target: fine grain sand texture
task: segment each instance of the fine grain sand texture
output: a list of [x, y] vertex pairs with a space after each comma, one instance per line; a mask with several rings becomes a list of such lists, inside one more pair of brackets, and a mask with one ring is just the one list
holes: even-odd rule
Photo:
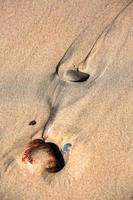
[[[0, 0], [0, 200], [100, 200], [133, 200], [133, 194], [133, 79], [133, 1], [125, 0], [54, 0], [50, 1], [46, 0], [13, 0]], [[64, 154], [65, 166], [59, 173], [49, 173], [45, 171], [42, 173], [35, 173], [39, 170], [30, 171], [22, 161], [21, 156], [24, 146], [32, 140], [41, 137], [46, 138], [46, 142], [52, 142], [62, 149], [63, 145], [67, 143], [71, 144], [70, 150]]]

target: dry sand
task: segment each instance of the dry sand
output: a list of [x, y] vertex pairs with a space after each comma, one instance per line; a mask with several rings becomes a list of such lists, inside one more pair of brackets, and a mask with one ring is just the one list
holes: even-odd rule
[[[133, 1], [123, 0], [67, 0], [69, 1], [57, 0], [52, 1], [44, 0], [25, 0], [21, 1], [17, 0], [1, 0], [0, 3], [0, 200], [82, 200], [131, 200], [133, 196], [133, 98]], [[20, 160], [20, 154], [24, 146], [32, 139], [37, 138], [41, 138], [43, 129], [43, 136], [56, 144], [61, 148], [63, 144], [68, 143], [72, 144], [70, 151], [66, 156], [66, 163], [64, 168], [59, 173], [51, 174], [45, 172], [41, 175], [30, 173], [22, 164]], [[71, 82], [72, 76], [68, 73], [75, 67], [80, 71], [89, 74], [90, 78], [83, 82]], [[36, 125], [29, 127], [29, 121], [36, 120]]]

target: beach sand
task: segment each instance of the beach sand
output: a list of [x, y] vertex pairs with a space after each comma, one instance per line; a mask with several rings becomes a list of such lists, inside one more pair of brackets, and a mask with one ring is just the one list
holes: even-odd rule
[[[1, 0], [0, 3], [0, 200], [82, 200], [129, 200], [133, 199], [133, 87], [133, 1], [123, 0], [85, 0], [71, 1], [25, 0], [21, 1], [17, 0]], [[59, 173], [49, 173], [45, 171], [41, 174], [30, 171], [21, 161], [21, 153], [27, 143], [36, 138], [40, 138], [43, 136], [49, 142], [55, 143], [61, 149], [66, 142], [71, 144], [70, 150], [64, 154], [65, 166]], [[83, 76], [87, 77], [83, 82]], [[36, 124], [31, 122], [36, 120]]]

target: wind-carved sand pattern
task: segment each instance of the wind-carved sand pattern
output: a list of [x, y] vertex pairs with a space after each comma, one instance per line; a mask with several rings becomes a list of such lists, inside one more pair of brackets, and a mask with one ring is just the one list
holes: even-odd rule
[[[84, 84], [87, 88], [94, 83], [99, 82], [107, 78], [113, 77], [115, 73], [115, 70], [123, 70], [120, 64], [114, 64], [120, 59], [120, 55], [124, 54], [126, 57], [124, 49], [126, 45], [127, 38], [130, 38], [130, 34], [132, 33], [132, 24], [131, 20], [127, 26], [127, 22], [131, 15], [132, 9], [132, 1], [130, 4], [118, 14], [116, 18], [107, 26], [99, 36], [92, 47], [89, 53], [84, 52], [85, 58], [81, 61], [77, 58], [78, 52], [79, 54], [78, 50], [84, 47], [86, 50], [87, 46], [87, 36], [89, 32], [88, 29], [75, 40], [64, 55], [60, 61], [57, 67], [57, 71], [59, 78], [68, 82], [73, 85], [78, 84], [82, 84], [82, 81], [77, 81], [77, 72], [80, 72], [82, 77], [82, 72], [90, 75]], [[79, 162], [82, 167], [74, 171], [70, 176], [70, 181], [72, 177], [81, 177], [84, 170], [88, 164], [87, 159], [85, 163], [81, 158]], [[131, 50], [129, 56], [131, 59]], [[122, 28], [126, 27], [128, 28]], [[84, 73], [83, 76], [84, 78]]]
[[[0, 198], [3, 200], [34, 200], [38, 199], [59, 200], [105, 200], [109, 199], [114, 200], [128, 200], [132, 198], [133, 194], [133, 161], [132, 157], [133, 125], [132, 121], [133, 111], [132, 107], [133, 91], [133, 75], [132, 58], [133, 47], [131, 38], [133, 38], [133, 9], [132, 0], [129, 4], [123, 0], [103, 1], [93, 1], [89, 3], [86, 12], [90, 14], [86, 22], [91, 25], [83, 31], [84, 27], [78, 20], [79, 10], [84, 10], [84, 6], [83, 1], [78, 1], [78, 10], [74, 10], [76, 6], [76, 1], [62, 1], [65, 5], [63, 10], [61, 2], [53, 1], [33, 1], [33, 6], [29, 2], [23, 1], [19, 8], [14, 2], [9, 9], [9, 14], [7, 18], [4, 10], [5, 15], [1, 14], [5, 21], [1, 29], [7, 22], [6, 32], [13, 36], [15, 33], [14, 42], [8, 47], [9, 51], [3, 50], [3, 69], [1, 78], [2, 86], [0, 121], [0, 161]], [[23, 37], [25, 27], [17, 26], [26, 8], [28, 8], [25, 17], [30, 28], [27, 32], [27, 38]], [[65, 161], [61, 168], [57, 166], [57, 157], [53, 151], [53, 144], [57, 145], [59, 151]], [[42, 13], [41, 23], [35, 22], [32, 33], [30, 21], [41, 10]], [[40, 2], [51, 3], [49, 14], [44, 17], [45, 13], [42, 5], [38, 7]], [[19, 47], [19, 41], [16, 42], [17, 35], [14, 30], [14, 23], [21, 39]], [[68, 17], [72, 21], [71, 15], [76, 12], [72, 25], [66, 22]], [[75, 29], [76, 35], [70, 31], [78, 24], [80, 30]], [[51, 173], [48, 172], [49, 161], [52, 161], [52, 166]], [[67, 34], [65, 27], [70, 27]], [[47, 137], [46, 143], [41, 140]], [[65, 15], [68, 8], [72, 9]], [[14, 3], [17, 8], [14, 13]], [[13, 19], [10, 27], [9, 20]], [[3, 1], [8, 6], [8, 1]], [[100, 25], [103, 28], [97, 30]], [[29, 53], [25, 57], [25, 51]], [[92, 40], [91, 39], [94, 33], [96, 33]], [[33, 145], [37, 142], [38, 147]], [[112, 17], [107, 19], [111, 13]], [[67, 4], [71, 2], [72, 6]], [[70, 41], [71, 34], [73, 38]], [[105, 10], [109, 7], [108, 12]], [[42, 138], [38, 140], [34, 138]], [[62, 169], [57, 173], [58, 169]], [[103, 21], [107, 23], [102, 24]], [[80, 31], [81, 33], [77, 38]]]
[[[89, 31], [91, 31], [87, 28], [83, 31], [80, 34], [73, 42], [65, 53], [64, 55], [58, 64], [57, 67], [56, 71], [61, 79], [62, 79], [69, 82], [82, 82], [86, 81], [90, 84], [95, 81], [102, 77], [108, 68], [116, 57], [123, 45], [125, 41], [125, 39], [130, 31], [131, 27], [129, 26], [127, 30], [123, 29], [124, 25], [126, 25], [126, 20], [123, 21], [123, 13], [128, 7], [132, 2], [132, 0], [124, 9], [120, 11], [120, 12], [110, 24], [106, 26], [102, 32], [101, 32], [92, 46], [89, 52], [87, 52], [88, 39]], [[81, 52], [81, 48], [82, 50], [82, 54], [84, 51], [84, 56], [83, 60], [79, 60], [78, 54]], [[119, 37], [119, 41], [118, 43], [118, 39]]]

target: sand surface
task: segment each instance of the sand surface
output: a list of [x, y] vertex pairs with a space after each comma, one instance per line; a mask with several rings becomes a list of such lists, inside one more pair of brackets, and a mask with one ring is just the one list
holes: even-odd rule
[[[133, 199], [133, 1], [123, 0], [70, 0], [66, 1], [62, 0], [25, 0], [21, 1], [17, 0], [1, 0], [0, 3], [0, 200], [99, 200], [129, 200]], [[33, 139], [43, 137], [49, 141], [54, 142], [61, 149], [64, 143], [69, 143], [72, 145], [70, 150], [65, 156], [65, 166], [60, 172], [52, 174], [45, 172], [40, 175], [30, 172], [21, 162], [20, 156], [23, 149], [26, 144]], [[82, 72], [91, 76], [85, 81], [73, 82], [84, 74]], [[28, 124], [35, 119], [37, 123], [33, 127]]]

